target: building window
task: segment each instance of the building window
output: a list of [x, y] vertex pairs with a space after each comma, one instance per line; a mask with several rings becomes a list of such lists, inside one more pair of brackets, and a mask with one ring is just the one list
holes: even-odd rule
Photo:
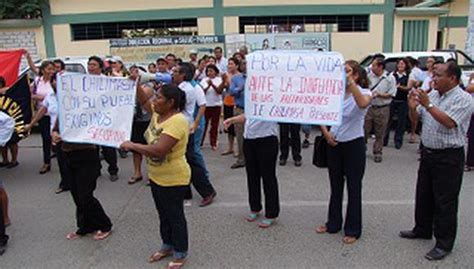
[[369, 32], [369, 15], [337, 15], [333, 16], [329, 15], [322, 15], [320, 16], [273, 16], [251, 17], [239, 17], [240, 29], [240, 33], [286, 33], [309, 32]]
[[177, 19], [175, 20], [136, 21], [123, 22], [101, 23], [71, 24], [72, 37], [73, 41], [86, 40], [111, 39], [122, 38], [151, 37], [160, 36], [189, 35], [198, 35], [197, 19]]

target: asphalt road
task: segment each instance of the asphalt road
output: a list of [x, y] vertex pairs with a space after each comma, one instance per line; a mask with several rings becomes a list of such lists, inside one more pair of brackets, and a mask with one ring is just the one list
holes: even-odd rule
[[[465, 174], [460, 202], [458, 236], [454, 252], [442, 262], [429, 262], [422, 257], [432, 248], [434, 241], [412, 241], [400, 239], [398, 235], [399, 230], [410, 229], [413, 225], [415, 182], [418, 164], [416, 151], [417, 145], [405, 144], [401, 150], [395, 150], [392, 145], [385, 149], [383, 164], [375, 164], [370, 153], [367, 159], [367, 168], [363, 184], [363, 235], [355, 245], [347, 246], [342, 243], [343, 234], [329, 235], [319, 235], [314, 232], [314, 227], [326, 221], [329, 187], [327, 171], [311, 166], [312, 147], [303, 151], [303, 166], [297, 169], [291, 161], [284, 167], [278, 167], [278, 176], [282, 209], [278, 224], [266, 230], [259, 229], [256, 224], [247, 223], [243, 218], [248, 209], [245, 171], [229, 169], [234, 160], [231, 156], [222, 157], [208, 146], [203, 149], [211, 175], [211, 179], [218, 193], [215, 203], [205, 208], [198, 208], [199, 196], [196, 192], [192, 206], [186, 208], [190, 240], [190, 254], [185, 268], [474, 268], [474, 206], [474, 172]], [[37, 174], [42, 162], [39, 136], [34, 136], [21, 143], [20, 156], [20, 166], [13, 170], [1, 169], [0, 175], [4, 180], [10, 199], [10, 212], [12, 224], [6, 231], [11, 237], [8, 250], [0, 259], [0, 268], [164, 268], [167, 262], [150, 265], [146, 260], [161, 244], [158, 232], [158, 219], [149, 188], [142, 182], [132, 186], [125, 184], [132, 172], [132, 158], [119, 159], [120, 181], [111, 183], [105, 175], [99, 179], [96, 195], [114, 223], [112, 236], [103, 242], [95, 242], [90, 237], [71, 242], [64, 238], [67, 233], [75, 230], [74, 206], [69, 193], [53, 194], [59, 182], [57, 165], [54, 159], [52, 172], [45, 175]], [[220, 151], [224, 149], [225, 139], [221, 139]]]

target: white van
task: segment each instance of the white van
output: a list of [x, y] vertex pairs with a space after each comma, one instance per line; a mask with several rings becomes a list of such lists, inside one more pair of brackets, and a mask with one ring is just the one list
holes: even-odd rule
[[[450, 59], [454, 59], [458, 64], [461, 68], [463, 73], [462, 78], [462, 82], [466, 85], [468, 81], [470, 74], [474, 73], [474, 61], [468, 56], [463, 52], [459, 50], [433, 50], [435, 51], [423, 52], [410, 52], [388, 53], [379, 53], [385, 56], [386, 68], [387, 72], [392, 72], [396, 69], [396, 65], [399, 60], [406, 57], [412, 57], [418, 60], [420, 64], [420, 68], [423, 70], [426, 70], [426, 61], [429, 57], [433, 56], [438, 60], [445, 62]], [[370, 65], [376, 53], [367, 56], [360, 62], [362, 66], [366, 67]]]

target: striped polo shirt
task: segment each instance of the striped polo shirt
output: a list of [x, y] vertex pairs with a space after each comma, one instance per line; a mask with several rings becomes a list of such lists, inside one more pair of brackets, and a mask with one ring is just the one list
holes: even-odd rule
[[424, 107], [420, 105], [417, 107], [417, 111], [421, 117], [422, 125], [422, 132], [421, 139], [424, 146], [433, 149], [443, 149], [464, 147], [466, 140], [466, 134], [469, 126], [470, 120], [474, 107], [474, 103], [471, 95], [461, 89], [459, 85], [442, 95], [437, 90], [433, 90], [428, 94], [431, 102], [433, 105], [445, 113], [456, 123], [456, 127], [449, 129], [434, 119], [430, 113]]

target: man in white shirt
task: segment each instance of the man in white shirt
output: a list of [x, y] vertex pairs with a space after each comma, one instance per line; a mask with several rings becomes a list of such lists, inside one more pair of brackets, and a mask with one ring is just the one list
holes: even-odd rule
[[390, 107], [393, 97], [395, 97], [397, 91], [395, 78], [385, 71], [385, 61], [377, 57], [372, 63], [371, 68], [372, 72], [368, 75], [370, 82], [370, 89], [372, 93], [373, 100], [372, 98], [371, 106], [366, 114], [364, 127], [366, 143], [372, 129], [375, 133], [376, 139], [373, 146], [374, 161], [378, 163], [382, 161], [383, 142], [390, 115]]
[[[183, 113], [188, 121], [191, 129], [186, 152], [186, 157], [191, 169], [191, 182], [203, 199], [200, 204], [201, 207], [206, 206], [212, 203], [216, 193], [209, 179], [206, 168], [203, 165], [199, 160], [194, 147], [195, 144], [194, 131], [199, 125], [200, 118], [199, 116], [194, 119], [193, 115], [198, 96], [196, 89], [192, 86], [191, 81], [194, 76], [194, 69], [191, 63], [182, 63], [173, 69], [173, 83], [177, 85], [180, 89], [184, 91], [186, 95], [186, 104]], [[205, 110], [205, 101], [204, 104], [199, 104], [202, 109], [203, 106], [204, 110], [200, 111], [201, 117]]]
[[220, 74], [223, 74], [227, 72], [227, 60], [223, 55], [223, 49], [220, 47], [216, 47], [214, 50], [214, 54], [216, 58], [216, 66], [218, 67]]

